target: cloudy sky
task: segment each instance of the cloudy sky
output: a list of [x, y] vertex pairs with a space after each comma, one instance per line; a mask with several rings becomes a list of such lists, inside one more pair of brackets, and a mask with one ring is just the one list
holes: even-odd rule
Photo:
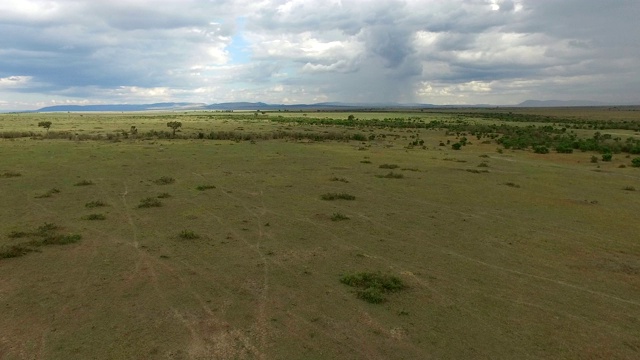
[[171, 101], [203, 102], [260, 101], [271, 103], [362, 102], [385, 102], [451, 104], [513, 104], [529, 99], [591, 100], [624, 104], [640, 104], [640, 0], [210, 0], [0, 0], [0, 110], [23, 110], [58, 104], [143, 103]]

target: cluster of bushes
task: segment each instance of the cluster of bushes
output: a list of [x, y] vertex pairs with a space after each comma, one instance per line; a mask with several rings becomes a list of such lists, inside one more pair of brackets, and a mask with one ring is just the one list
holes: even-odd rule
[[26, 238], [30, 240], [9, 246], [7, 246], [0, 248], [0, 259], [5, 258], [11, 258], [23, 256], [31, 252], [39, 251], [39, 247], [54, 245], [63, 245], [75, 243], [81, 240], [81, 235], [75, 234], [60, 234], [59, 232], [60, 228], [54, 224], [46, 223], [32, 231], [14, 231], [8, 234], [8, 237], [13, 239]]

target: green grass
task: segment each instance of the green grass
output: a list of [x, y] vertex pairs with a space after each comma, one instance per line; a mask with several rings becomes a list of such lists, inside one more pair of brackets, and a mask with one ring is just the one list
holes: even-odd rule
[[[623, 191], [639, 175], [631, 160], [639, 155], [613, 152], [612, 162], [589, 163], [590, 156], [602, 156], [596, 151], [536, 154], [531, 149], [506, 149], [484, 133], [480, 139], [469, 131], [484, 126], [565, 128], [580, 138], [591, 138], [596, 131], [623, 138], [640, 138], [634, 130], [605, 129], [613, 121], [637, 122], [638, 111], [613, 110], [545, 109], [451, 109], [353, 114], [359, 119], [356, 125], [335, 125], [350, 113], [308, 112], [228, 113], [209, 111], [89, 114], [0, 114], [0, 149], [3, 159], [0, 171], [20, 171], [23, 176], [0, 181], [0, 288], [2, 312], [0, 319], [0, 353], [7, 358], [97, 358], [104, 359], [191, 358], [340, 359], [344, 358], [409, 359], [447, 358], [458, 359], [634, 359], [640, 348], [637, 300], [640, 296], [637, 232], [638, 191]], [[362, 272], [400, 278], [407, 290], [389, 291], [380, 285], [351, 287], [339, 281], [341, 273], [357, 278]], [[158, 209], [136, 209], [140, 199], [152, 197], [165, 203]], [[332, 133], [347, 137], [357, 133], [376, 136], [371, 141], [331, 140]], [[493, 171], [475, 176], [463, 173], [485, 160]], [[323, 193], [356, 196], [357, 201], [322, 201]], [[541, 114], [543, 123], [514, 122], [526, 113]], [[173, 175], [177, 181], [162, 188], [152, 182], [163, 175]], [[392, 170], [406, 175], [403, 181], [375, 178]], [[52, 120], [51, 138], [44, 138], [38, 121]], [[184, 124], [174, 140], [166, 123], [175, 120]], [[419, 137], [428, 149], [406, 149], [406, 143]], [[220, 191], [194, 192], [196, 185], [214, 183]], [[72, 185], [83, 178], [92, 179], [97, 185], [79, 189]], [[83, 215], [103, 212], [105, 221], [84, 221]], [[47, 199], [32, 198], [53, 187], [61, 191]], [[458, 152], [449, 147], [464, 137], [471, 140]], [[180, 239], [182, 230], [201, 236], [198, 240]], [[121, 135], [133, 125], [139, 130], [136, 138]], [[330, 222], [332, 214], [343, 214], [352, 220]], [[399, 164], [399, 169], [379, 170], [379, 164]], [[488, 113], [503, 113], [505, 120], [484, 117]], [[573, 128], [596, 120], [598, 128]], [[109, 207], [86, 207], [91, 201], [101, 201]], [[416, 128], [442, 122], [448, 128]], [[165, 190], [173, 196], [165, 201], [156, 196]], [[331, 182], [332, 177], [348, 179], [349, 183]], [[401, 171], [403, 167], [421, 169], [413, 173]]]

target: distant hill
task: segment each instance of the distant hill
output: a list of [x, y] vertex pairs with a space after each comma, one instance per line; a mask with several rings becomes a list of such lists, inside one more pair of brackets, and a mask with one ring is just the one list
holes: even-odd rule
[[166, 103], [142, 104], [117, 104], [95, 105], [61, 105], [45, 107], [37, 110], [37, 112], [118, 112], [165, 110], [196, 109], [202, 108], [207, 104], [191, 103], [185, 103], [168, 102]]
[[545, 101], [537, 100], [527, 100], [515, 106], [520, 107], [570, 107], [593, 106], [605, 106], [610, 104], [595, 101], [577, 100], [562, 101], [558, 100], [543, 100]]
[[[164, 103], [144, 104], [115, 104], [93, 105], [60, 105], [41, 108], [36, 112], [125, 112], [148, 111], [163, 111], [199, 110], [242, 111], [325, 111], [386, 110], [401, 109], [435, 109], [468, 108], [484, 108], [495, 107], [495, 105], [486, 104], [464, 105], [440, 105], [413, 103], [409, 104], [389, 103], [358, 103], [326, 102], [311, 104], [269, 104], [262, 102], [231, 102], [208, 104], [184, 102], [168, 102]], [[568, 107], [591, 106], [609, 106], [610, 104], [600, 102], [579, 100], [566, 101], [554, 100], [528, 100], [511, 107]]]

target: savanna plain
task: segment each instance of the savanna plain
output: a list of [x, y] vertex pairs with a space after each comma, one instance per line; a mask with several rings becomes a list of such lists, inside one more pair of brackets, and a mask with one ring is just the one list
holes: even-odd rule
[[498, 109], [436, 109], [366, 112], [279, 112], [21, 113], [0, 116], [0, 359], [639, 359], [640, 352], [640, 108]]

